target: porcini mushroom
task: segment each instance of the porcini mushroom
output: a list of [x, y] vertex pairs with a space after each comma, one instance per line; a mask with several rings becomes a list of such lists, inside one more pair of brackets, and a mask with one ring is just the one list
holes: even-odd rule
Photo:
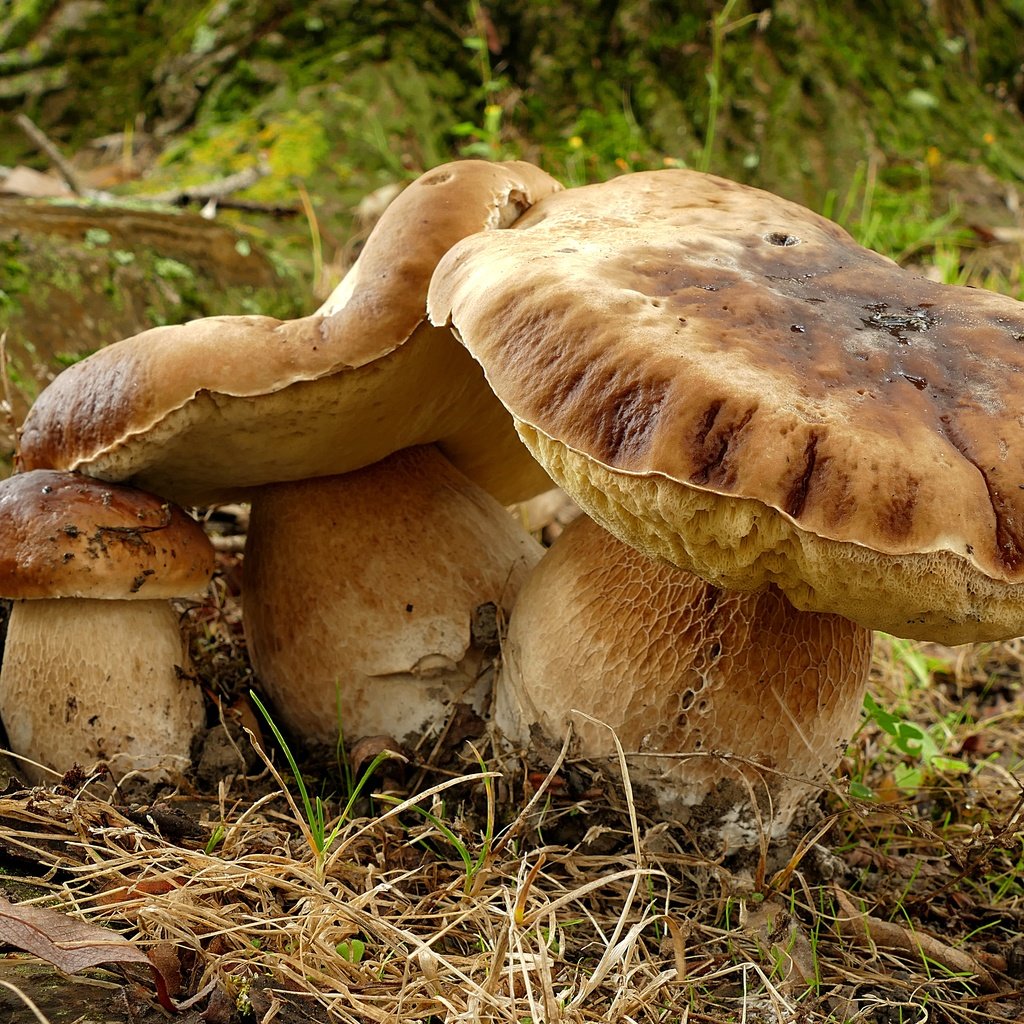
[[870, 628], [949, 644], [1006, 638], [1024, 631], [1024, 420], [1018, 382], [1024, 374], [1024, 304], [995, 293], [933, 283], [854, 243], [837, 224], [767, 193], [695, 171], [642, 172], [552, 196], [536, 205], [509, 232], [472, 236], [452, 248], [434, 274], [429, 301], [433, 323], [450, 323], [478, 360], [538, 460], [585, 510], [623, 540], [726, 588], [753, 590], [773, 582], [799, 608], [840, 613]]
[[[203, 701], [197, 685], [186, 677], [189, 663], [171, 598], [196, 596], [207, 585], [214, 569], [213, 548], [198, 523], [166, 501], [128, 487], [99, 482], [70, 473], [40, 470], [12, 476], [0, 483], [0, 595], [13, 599], [0, 678], [0, 714], [13, 752], [62, 772], [77, 762], [86, 767], [103, 760], [117, 779], [132, 770], [155, 776], [183, 770], [189, 763], [189, 747], [203, 720]], [[30, 762], [25, 773], [39, 778]]]
[[626, 543], [724, 589], [755, 592], [774, 586], [800, 610], [842, 615], [867, 628], [950, 644], [1024, 633], [1024, 439], [1024, 305], [1002, 295], [935, 284], [854, 243], [839, 226], [795, 204], [755, 189], [692, 171], [668, 170], [630, 175], [544, 198], [505, 233], [471, 236], [452, 248], [435, 270], [427, 302], [432, 323], [450, 325], [482, 365], [492, 388], [514, 416], [520, 435], [549, 473], [593, 518]]
[[426, 324], [425, 297], [430, 274], [443, 253], [466, 234], [505, 227], [540, 197], [562, 186], [530, 164], [464, 161], [432, 169], [410, 185], [386, 210], [350, 271], [318, 313], [288, 322], [260, 316], [220, 316], [150, 330], [102, 349], [63, 371], [38, 397], [23, 424], [19, 452], [20, 468], [63, 468], [103, 479], [127, 481], [187, 506], [251, 498], [261, 485], [344, 473], [373, 463], [402, 448], [434, 443], [458, 469], [504, 503], [548, 486], [547, 479], [517, 439], [509, 417], [487, 388], [479, 368], [447, 331]]
[[[335, 507], [331, 536], [358, 535], [365, 522], [344, 520], [345, 501], [337, 478], [403, 449], [432, 445], [465, 476], [504, 503], [526, 497], [547, 486], [547, 479], [517, 437], [508, 414], [488, 389], [478, 366], [448, 332], [425, 323], [425, 296], [430, 273], [449, 245], [473, 231], [505, 228], [540, 196], [561, 188], [555, 180], [529, 164], [465, 161], [433, 169], [408, 187], [387, 209], [345, 279], [318, 314], [286, 323], [263, 317], [216, 317], [154, 330], [103, 349], [65, 371], [41, 394], [22, 427], [21, 466], [71, 469], [104, 479], [127, 480], [186, 505], [246, 499], [254, 502], [246, 559], [257, 562], [265, 545], [280, 544], [286, 530], [308, 542], [321, 524], [305, 483], [301, 500], [290, 502], [288, 516], [271, 524], [258, 510], [261, 488], [271, 483], [280, 505], [286, 483], [324, 478]], [[265, 644], [256, 635], [254, 606], [267, 596], [260, 581], [246, 582], [250, 639], [259, 676], [282, 677], [267, 660], [288, 641], [283, 630]], [[276, 580], [276, 592], [309, 587], [309, 581], [295, 574]], [[280, 699], [277, 709], [288, 723], [290, 703]], [[365, 732], [357, 719], [347, 723], [353, 736]], [[391, 628], [403, 631], [407, 620], [399, 614]]]

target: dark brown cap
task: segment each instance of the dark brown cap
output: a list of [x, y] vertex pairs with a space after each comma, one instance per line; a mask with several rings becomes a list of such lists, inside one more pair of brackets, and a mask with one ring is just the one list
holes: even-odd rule
[[0, 482], [0, 596], [17, 599], [44, 599], [66, 597], [117, 599], [162, 599], [194, 595], [206, 586], [214, 570], [213, 548], [200, 525], [172, 503], [128, 487], [101, 482], [70, 473], [40, 470], [16, 475]]

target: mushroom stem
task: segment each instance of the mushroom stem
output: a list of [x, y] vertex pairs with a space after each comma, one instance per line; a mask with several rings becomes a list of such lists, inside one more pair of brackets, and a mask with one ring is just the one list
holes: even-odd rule
[[433, 445], [405, 449], [370, 467], [343, 475], [266, 486], [253, 502], [244, 566], [243, 613], [251, 660], [263, 687], [288, 730], [307, 742], [334, 745], [341, 729], [346, 739], [378, 734], [417, 739], [439, 724], [451, 704], [464, 701], [481, 711], [490, 689], [488, 642], [472, 631], [475, 610], [490, 603], [506, 610], [543, 550], [500, 504], [456, 470]]
[[[61, 772], [76, 762], [87, 768], [99, 761], [107, 762], [115, 779], [137, 770], [151, 777], [181, 773], [189, 764], [189, 746], [203, 720], [202, 697], [194, 683], [182, 677], [188, 665], [176, 614], [167, 600], [105, 600], [82, 598], [64, 598], [13, 602], [0, 677], [0, 711], [12, 749], [25, 757]], [[38, 782], [44, 773], [22, 761], [23, 772]]]
[[[523, 588], [511, 616], [494, 713], [496, 724], [513, 741], [537, 747], [538, 733], [557, 747], [572, 725], [577, 754], [593, 759], [616, 753], [609, 732], [573, 711], [581, 711], [613, 728], [627, 753], [631, 780], [637, 790], [649, 789], [657, 814], [713, 828], [713, 838], [730, 850], [750, 846], [759, 839], [758, 814], [776, 836], [784, 832], [803, 803], [828, 779], [858, 722], [870, 663], [871, 632], [839, 616], [797, 611], [773, 588], [760, 593], [725, 592], [676, 567], [653, 560], [615, 538], [583, 516], [565, 529]], [[750, 806], [750, 793], [758, 794], [758, 813]]]

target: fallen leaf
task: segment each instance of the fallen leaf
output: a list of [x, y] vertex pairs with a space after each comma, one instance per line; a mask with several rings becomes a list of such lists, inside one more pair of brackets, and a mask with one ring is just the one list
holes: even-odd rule
[[175, 1007], [168, 994], [166, 979], [146, 955], [118, 933], [100, 926], [77, 920], [49, 908], [11, 903], [0, 896], [0, 943], [30, 953], [66, 973], [72, 974], [103, 964], [139, 963], [149, 967], [153, 973], [159, 1001], [164, 1008], [173, 1011]]
[[813, 948], [809, 939], [798, 922], [783, 905], [770, 898], [761, 903], [747, 908], [742, 920], [744, 931], [753, 938], [774, 964], [775, 969], [779, 974], [781, 987], [785, 990], [803, 990], [814, 982], [815, 972]]

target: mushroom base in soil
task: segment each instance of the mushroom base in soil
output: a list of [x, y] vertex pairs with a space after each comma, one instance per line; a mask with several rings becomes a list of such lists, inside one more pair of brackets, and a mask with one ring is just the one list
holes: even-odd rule
[[[97, 600], [66, 598], [56, 601], [18, 601], [12, 606], [0, 682], [0, 710], [12, 750], [28, 759], [21, 770], [35, 780], [44, 775], [29, 762], [38, 762], [63, 772], [77, 762], [87, 769], [99, 762], [106, 763], [115, 779], [135, 771], [149, 778], [181, 776], [190, 766], [190, 745], [203, 722], [203, 701], [199, 689], [186, 678], [188, 663], [180, 634], [178, 615], [168, 601]], [[111, 671], [111, 646], [115, 646], [118, 677]]]
[[489, 698], [491, 657], [484, 639], [473, 634], [474, 613], [488, 605], [507, 610], [543, 550], [502, 505], [462, 475], [432, 445], [403, 450], [371, 466], [340, 476], [266, 486], [253, 503], [244, 563], [243, 616], [252, 664], [280, 722], [304, 743], [335, 745], [341, 729], [346, 741], [377, 734], [411, 742], [435, 731], [455, 703], [467, 703], [482, 712]]
[[859, 720], [871, 657], [871, 632], [840, 616], [798, 611], [775, 589], [752, 593], [723, 591], [676, 567], [650, 559], [583, 516], [566, 528], [523, 587], [511, 616], [494, 710], [495, 723], [508, 738], [537, 752], [559, 748], [571, 727], [575, 754], [591, 759], [616, 757], [612, 728], [626, 752], [631, 784], [651, 813], [688, 824], [703, 840], [729, 852], [757, 845], [764, 834], [782, 835], [802, 806], [826, 784]]
[[98, 761], [107, 762], [115, 779], [134, 771], [155, 779], [188, 766], [191, 745], [203, 720], [203, 703], [197, 685], [187, 677], [188, 657], [170, 598], [194, 596], [206, 587], [214, 568], [213, 548], [199, 524], [171, 503], [129, 487], [97, 481], [71, 473], [37, 469], [0, 481], [0, 595], [12, 599], [0, 680], [0, 711], [12, 752], [24, 758], [23, 772], [35, 781], [46, 774], [30, 761], [62, 773], [77, 763], [87, 769]]

